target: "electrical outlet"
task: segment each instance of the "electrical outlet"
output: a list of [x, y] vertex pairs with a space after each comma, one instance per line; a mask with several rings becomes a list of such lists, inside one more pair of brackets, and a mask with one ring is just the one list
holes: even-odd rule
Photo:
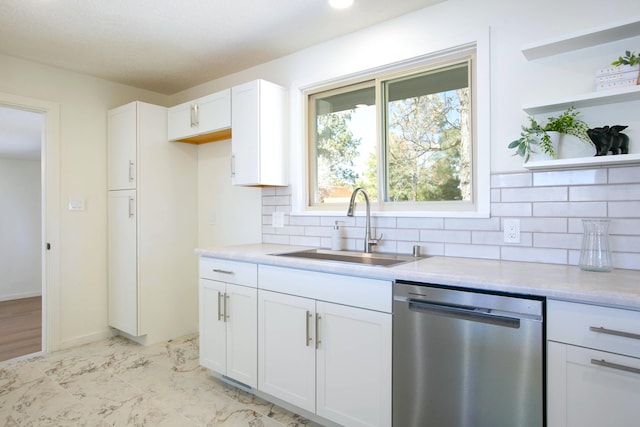
[[504, 243], [520, 243], [520, 219], [504, 219]]

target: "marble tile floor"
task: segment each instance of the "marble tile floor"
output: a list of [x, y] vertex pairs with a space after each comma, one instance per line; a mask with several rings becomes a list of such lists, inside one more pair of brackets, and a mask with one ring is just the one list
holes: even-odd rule
[[0, 426], [89, 426], [93, 427], [120, 426], [214, 426], [289, 427], [317, 425], [273, 404], [212, 378], [209, 371], [198, 365], [198, 336], [188, 336], [179, 339], [145, 347], [121, 337], [114, 338], [23, 360], [16, 360], [0, 363]]

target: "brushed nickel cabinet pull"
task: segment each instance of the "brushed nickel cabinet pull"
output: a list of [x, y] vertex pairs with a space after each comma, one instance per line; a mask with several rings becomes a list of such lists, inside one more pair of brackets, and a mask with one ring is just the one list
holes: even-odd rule
[[223, 318], [223, 314], [221, 304], [222, 293], [219, 290], [218, 292], [218, 321], [221, 321]]
[[134, 163], [133, 161], [129, 161], [129, 183], [135, 182], [134, 181]]
[[594, 332], [623, 337], [627, 338], [636, 339], [640, 340], [640, 334], [638, 334], [627, 332], [609, 329], [602, 327], [597, 327], [591, 326], [590, 331]]
[[135, 210], [134, 206], [135, 202], [135, 201], [133, 197], [129, 197], [129, 205], [128, 214], [129, 218], [132, 218], [134, 216]]
[[216, 273], [226, 274], [229, 275], [233, 275], [234, 273], [233, 271], [218, 269], [213, 269], [212, 271]]
[[312, 316], [312, 314], [308, 311], [306, 311], [306, 333], [305, 346], [309, 346], [312, 339], [310, 335], [310, 320]]
[[316, 349], [318, 349], [320, 344], [321, 344], [319, 329], [319, 321], [321, 320], [321, 316], [318, 314], [316, 314]]
[[196, 103], [191, 105], [190, 112], [191, 113], [190, 118], [190, 125], [192, 128], [200, 126], [199, 125], [199, 115], [198, 104]]
[[595, 359], [591, 359], [591, 363], [595, 365], [623, 371], [638, 374], [640, 374], [640, 368], [631, 367], [614, 363], [608, 362], [603, 359], [599, 360]]
[[228, 304], [230, 297], [229, 295], [225, 293], [224, 308], [224, 318], [226, 323], [229, 318], [230, 318], [229, 311], [230, 304]]
[[231, 177], [235, 177], [235, 154], [232, 154], [231, 159]]

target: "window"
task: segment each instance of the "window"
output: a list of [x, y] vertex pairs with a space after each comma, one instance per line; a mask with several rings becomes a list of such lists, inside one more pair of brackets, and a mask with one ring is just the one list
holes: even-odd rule
[[362, 187], [366, 190], [377, 211], [431, 211], [478, 212], [477, 134], [474, 124], [476, 107], [475, 44], [472, 50], [468, 47], [411, 64], [407, 68], [396, 67], [363, 76], [359, 79], [307, 91], [308, 167], [307, 211], [340, 211], [344, 209], [354, 188]]

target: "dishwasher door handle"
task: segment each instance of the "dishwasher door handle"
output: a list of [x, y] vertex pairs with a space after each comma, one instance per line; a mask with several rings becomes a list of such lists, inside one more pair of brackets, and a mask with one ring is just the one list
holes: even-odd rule
[[493, 314], [487, 311], [482, 311], [472, 308], [425, 302], [416, 300], [408, 299], [409, 309], [413, 311], [427, 312], [431, 312], [435, 314], [466, 320], [513, 328], [520, 328], [520, 319], [501, 315]]

